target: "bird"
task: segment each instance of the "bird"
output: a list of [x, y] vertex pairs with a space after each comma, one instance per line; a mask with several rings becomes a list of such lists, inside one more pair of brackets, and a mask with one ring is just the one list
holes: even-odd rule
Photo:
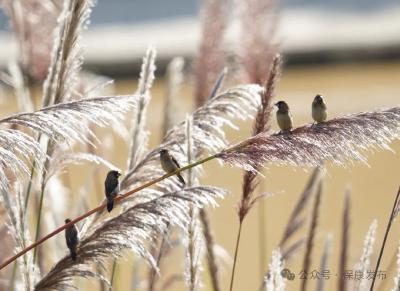
[[[76, 261], [77, 255], [77, 246], [79, 242], [78, 233], [78, 231], [74, 223], [72, 225], [67, 227], [65, 230], [65, 235], [67, 247], [69, 248], [70, 252], [70, 256], [73, 261]], [[68, 218], [69, 219], [65, 219], [65, 223], [67, 224], [71, 222], [72, 221]]]
[[317, 95], [316, 95], [312, 103], [312, 117], [316, 123], [320, 123], [325, 121], [327, 118], [327, 107], [324, 101], [322, 96], [319, 94]]
[[121, 175], [118, 171], [113, 170], [109, 171], [105, 180], [105, 193], [107, 201], [107, 209], [109, 213], [113, 208], [114, 203], [114, 199], [117, 195], [119, 192], [119, 183], [118, 179]]
[[281, 133], [288, 132], [290, 132], [293, 127], [293, 123], [292, 116], [290, 112], [288, 104], [284, 101], [280, 101], [275, 104], [276, 105], [278, 109], [276, 114], [277, 120], [277, 122], [281, 130]]
[[[160, 150], [160, 160], [162, 168], [168, 173], [174, 172], [180, 168], [180, 166], [176, 159], [170, 154], [168, 150], [164, 149]], [[185, 185], [185, 181], [183, 177], [182, 177], [180, 173], [177, 173], [176, 175], [181, 183], [184, 185]]]

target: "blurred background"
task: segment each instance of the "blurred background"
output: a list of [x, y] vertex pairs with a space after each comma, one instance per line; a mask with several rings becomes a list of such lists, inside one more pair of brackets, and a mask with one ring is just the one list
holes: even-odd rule
[[[310, 122], [310, 108], [313, 97], [318, 93], [323, 95], [328, 106], [330, 117], [400, 105], [400, 3], [395, 0], [342, 0], [338, 1], [316, 0], [284, 0], [270, 4], [269, 24], [273, 23], [273, 29], [269, 30], [272, 42], [279, 47], [284, 59], [282, 76], [277, 86], [276, 99], [285, 99], [291, 107], [296, 126]], [[177, 104], [180, 118], [192, 110], [196, 100], [195, 74], [191, 74], [202, 40], [201, 1], [185, 0], [155, 1], [121, 0], [98, 0], [92, 13], [91, 22], [83, 37], [86, 70], [115, 79], [115, 94], [131, 94], [135, 92], [142, 58], [149, 44], [157, 49], [157, 72], [146, 124], [151, 133], [150, 148], [159, 143], [163, 125], [162, 114], [167, 88], [165, 74], [168, 63], [176, 56], [185, 58], [185, 77]], [[333, 235], [333, 250], [329, 263], [330, 273], [335, 274], [338, 264], [344, 191], [351, 188], [351, 230], [349, 263], [354, 264], [360, 257], [365, 233], [373, 219], [378, 219], [378, 235], [372, 261], [375, 262], [377, 252], [400, 180], [400, 156], [389, 151], [368, 152], [370, 167], [354, 164], [345, 169], [328, 165], [324, 186], [316, 246], [311, 267], [317, 270], [325, 236], [329, 233]], [[265, 178], [259, 188], [277, 194], [261, 201], [250, 213], [243, 230], [235, 281], [235, 290], [257, 290], [268, 267], [271, 252], [278, 244], [290, 213], [310, 175], [310, 171], [270, 165], [264, 170]], [[216, 240], [232, 257], [238, 224], [237, 207], [241, 192], [242, 171], [211, 162], [205, 166], [202, 183], [228, 188], [231, 192], [221, 203], [220, 207], [210, 211]], [[222, 45], [229, 71], [224, 88], [236, 84], [241, 80], [235, 54], [243, 39], [235, 12], [236, 0], [224, 5], [221, 13], [229, 19]], [[19, 39], [30, 34], [13, 34], [6, 13], [0, 10], [0, 69], [5, 70], [9, 61], [20, 59]], [[381, 270], [387, 271], [387, 278], [381, 282], [381, 290], [390, 290], [396, 269], [390, 265], [399, 242], [400, 229], [396, 226], [391, 233]], [[50, 52], [43, 49], [39, 52], [29, 51], [38, 58], [29, 58], [33, 89], [40, 101], [40, 82], [47, 73], [48, 60], [42, 56]], [[116, 290], [127, 290], [130, 283], [131, 260], [121, 260], [116, 275]], [[252, 121], [239, 123], [240, 131], [228, 130], [228, 138], [233, 143], [250, 136]], [[114, 145], [120, 150], [104, 154], [122, 169], [125, 165], [127, 146], [121, 142]], [[15, 112], [15, 99], [2, 93], [0, 117]], [[301, 272], [302, 256], [302, 251], [286, 264], [297, 275]], [[231, 260], [222, 265], [223, 290], [227, 290], [231, 271]], [[56, 17], [33, 19], [33, 23], [42, 29], [39, 34], [45, 31], [44, 23], [54, 26]], [[84, 183], [81, 173], [75, 167], [70, 176], [77, 185]], [[264, 223], [266, 242], [260, 246], [260, 218]], [[169, 258], [166, 264], [178, 268], [182, 266], [183, 260]], [[294, 290], [302, 281], [296, 278], [288, 283], [288, 290]], [[330, 291], [335, 286], [337, 279], [335, 275], [327, 282]], [[205, 265], [205, 291], [211, 288]], [[400, 141], [391, 144], [395, 152], [400, 152]], [[174, 290], [185, 290], [181, 281], [174, 286]], [[61, 10], [58, 1], [48, 11]], [[273, 131], [278, 129], [273, 119]], [[302, 232], [307, 233], [308, 223]], [[315, 281], [308, 284], [314, 288]]]

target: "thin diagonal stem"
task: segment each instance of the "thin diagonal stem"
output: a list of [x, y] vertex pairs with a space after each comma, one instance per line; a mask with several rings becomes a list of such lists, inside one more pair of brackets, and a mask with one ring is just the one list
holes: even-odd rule
[[240, 240], [241, 234], [242, 225], [242, 221], [240, 221], [239, 227], [237, 235], [235, 251], [234, 259], [233, 264], [231, 277], [230, 286], [230, 291], [234, 290], [233, 289], [234, 278], [236, 265], [238, 254]]
[[399, 187], [393, 206], [392, 211], [389, 218], [384, 237], [378, 258], [374, 273], [373, 279], [371, 284], [370, 291], [373, 291], [376, 277], [376, 274], [378, 271], [385, 247], [389, 232], [390, 231], [394, 216], [395, 216], [396, 209], [398, 206], [399, 199], [400, 193], [400, 187]]
[[[3, 262], [0, 266], [0, 270], [4, 268], [11, 263], [26, 253], [40, 245], [52, 237], [69, 227], [97, 212], [101, 211], [106, 208], [107, 203], [105, 202], [99, 206], [72, 220], [68, 223], [58, 228], [24, 249], [10, 258]], [[113, 201], [118, 202], [132, 195], [137, 192], [149, 187], [167, 178], [177, 174], [181, 172], [212, 160], [218, 157], [218, 154], [215, 154], [202, 159], [198, 161], [191, 164], [185, 166], [173, 172], [164, 175], [156, 179], [150, 181], [132, 190], [120, 195]]]

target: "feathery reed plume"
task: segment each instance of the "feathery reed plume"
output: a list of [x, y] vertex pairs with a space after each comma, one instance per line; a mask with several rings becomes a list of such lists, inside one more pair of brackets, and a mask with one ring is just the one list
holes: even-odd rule
[[[133, 116], [131, 124], [131, 132], [130, 137], [131, 141], [129, 151], [127, 171], [131, 170], [139, 161], [145, 151], [146, 151], [149, 137], [149, 132], [145, 128], [147, 107], [151, 99], [150, 90], [155, 78], [154, 73], [156, 69], [155, 63], [156, 51], [154, 47], [149, 47], [146, 52], [146, 54], [143, 58], [138, 87], [136, 94], [139, 94], [138, 106], [133, 111]], [[118, 262], [114, 259], [111, 278], [114, 278], [114, 273]]]
[[289, 134], [275, 134], [261, 133], [221, 152], [218, 157], [229, 164], [249, 170], [253, 170], [268, 162], [293, 166], [320, 166], [322, 161], [328, 160], [338, 165], [343, 166], [356, 160], [367, 163], [366, 159], [363, 154], [363, 150], [370, 149], [389, 149], [389, 143], [400, 137], [400, 107], [395, 107], [390, 109], [361, 113], [335, 118], [317, 126], [309, 124], [296, 128]]
[[268, 291], [281, 291], [285, 290], [286, 283], [286, 279], [282, 276], [283, 265], [284, 265], [281, 254], [279, 249], [275, 249], [277, 250], [273, 250], [272, 255], [271, 262], [269, 265], [269, 270], [264, 280], [264, 288]]
[[270, 129], [271, 111], [272, 111], [271, 102], [275, 94], [275, 89], [281, 74], [282, 60], [281, 56], [277, 53], [272, 60], [271, 67], [270, 65], [269, 71], [268, 78], [264, 85], [265, 89], [261, 95], [261, 105], [256, 116], [256, 119], [253, 125], [253, 135], [259, 134], [259, 133], [268, 131]]
[[273, 44], [273, 40], [276, 27], [276, 18], [273, 0], [240, 0], [238, 4], [240, 23], [240, 44], [238, 54], [244, 82], [256, 83], [262, 85], [270, 78], [270, 65], [274, 57], [278, 50], [277, 46]]
[[[74, 101], [66, 102], [43, 108], [37, 111], [29, 113], [22, 113], [13, 115], [0, 120], [0, 124], [6, 123], [19, 125], [27, 127], [46, 135], [53, 140], [62, 141], [72, 145], [72, 141], [87, 143], [91, 142], [87, 135], [94, 135], [86, 122], [89, 121], [98, 126], [103, 127], [114, 121], [122, 118], [123, 114], [137, 104], [137, 95], [125, 95], [123, 96], [106, 96], [90, 98]], [[3, 130], [0, 130], [0, 137], [3, 133]]]
[[344, 205], [342, 221], [342, 235], [340, 251], [340, 255], [338, 275], [338, 290], [343, 291], [347, 290], [346, 283], [345, 273], [347, 264], [348, 253], [349, 249], [349, 240], [350, 218], [350, 191], [348, 188], [345, 193], [344, 200]]
[[[91, 143], [88, 134], [94, 136], [88, 125], [85, 121], [89, 121], [98, 126], [104, 127], [108, 124], [121, 118], [124, 112], [136, 104], [136, 97], [127, 95], [127, 96], [97, 97], [59, 104], [47, 107], [34, 112], [17, 114], [1, 119], [0, 124], [14, 124], [27, 127], [46, 135], [53, 140], [62, 141], [72, 146], [72, 141]], [[26, 134], [18, 130], [8, 129], [0, 129], [0, 159], [1, 163], [0, 168], [0, 187], [4, 188], [8, 184], [8, 180], [4, 172], [6, 168], [19, 178], [20, 172], [30, 175], [31, 171], [27, 165], [30, 164], [30, 159], [33, 158], [33, 164], [40, 168], [46, 156], [38, 142]]]
[[43, 80], [47, 75], [50, 59], [50, 53], [53, 42], [52, 33], [56, 25], [57, 19], [57, 15], [59, 14], [58, 1], [42, 0], [3, 0], [0, 4], [10, 19], [10, 25], [15, 32], [19, 47], [18, 56], [19, 62], [24, 72], [34, 79], [39, 80]]
[[164, 137], [170, 128], [171, 129], [177, 122], [176, 115], [177, 115], [176, 106], [177, 105], [175, 100], [179, 97], [181, 86], [184, 78], [183, 71], [184, 63], [184, 59], [180, 57], [176, 57], [167, 65], [167, 87], [165, 99], [164, 114], [164, 120], [163, 124], [162, 137]]
[[[16, 184], [15, 186], [16, 194], [14, 198], [10, 194], [11, 189], [0, 190], [2, 195], [0, 199], [4, 204], [8, 214], [9, 222], [7, 226], [11, 235], [15, 242], [15, 251], [17, 252], [22, 250], [31, 243], [29, 233], [26, 227], [26, 213], [24, 209], [22, 193], [22, 189]], [[33, 258], [31, 252], [23, 256], [18, 262], [20, 269], [22, 280], [22, 286], [24, 290], [33, 290], [34, 283], [39, 279], [39, 274], [35, 264], [33, 264]]]
[[[253, 193], [258, 184], [257, 177], [259, 169], [255, 167], [254, 171], [246, 171], [243, 176], [242, 196], [238, 208], [239, 226], [236, 243], [234, 259], [231, 277], [230, 290], [232, 290], [234, 281], [235, 270], [240, 242], [240, 235], [242, 228], [243, 220], [251, 209], [259, 197], [253, 197]], [[279, 69], [279, 55], [274, 60], [265, 90], [261, 94], [261, 105], [258, 109], [253, 126], [253, 136], [265, 131], [267, 126], [271, 109], [270, 103], [274, 93], [275, 83], [277, 80]]]
[[156, 263], [151, 255], [146, 248], [145, 243], [153, 240], [156, 234], [163, 233], [166, 231], [168, 225], [174, 225], [184, 229], [188, 219], [188, 210], [191, 204], [200, 208], [208, 204], [215, 205], [215, 199], [221, 197], [224, 193], [221, 189], [213, 187], [197, 186], [198, 187], [186, 188], [179, 192], [164, 195], [148, 202], [137, 204], [113, 218], [107, 220], [98, 225], [86, 235], [82, 237], [77, 252], [78, 261], [74, 262], [67, 256], [60, 260], [37, 284], [35, 290], [55, 289], [63, 287], [71, 287], [71, 279], [75, 276], [85, 277], [94, 275], [94, 273], [87, 268], [91, 263], [103, 264], [105, 259], [111, 256], [117, 257], [121, 255], [125, 249], [130, 249], [147, 260], [150, 265], [156, 268]]
[[[332, 235], [328, 233], [325, 238], [324, 246], [323, 251], [321, 258], [320, 265], [320, 272], [323, 272], [324, 270], [328, 270], [328, 260], [331, 253], [332, 247]], [[316, 291], [323, 291], [325, 290], [325, 286], [326, 280], [323, 278], [319, 278], [317, 282], [317, 284]]]
[[43, 85], [43, 95], [42, 103], [43, 107], [69, 100], [75, 87], [78, 73], [83, 60], [82, 56], [81, 41], [81, 33], [88, 23], [92, 7], [95, 5], [94, 0], [68, 0], [64, 2], [64, 6], [58, 21], [57, 34], [53, 48], [50, 65], [47, 77]]
[[46, 155], [41, 149], [39, 144], [30, 136], [18, 130], [10, 129], [0, 129], [0, 189], [7, 190], [9, 185], [9, 180], [7, 175], [11, 175], [15, 177], [17, 181], [23, 181], [24, 175], [29, 176], [31, 171], [28, 166], [32, 158], [39, 166], [45, 159]]
[[[203, 253], [204, 239], [202, 235], [202, 230], [199, 222], [198, 213], [198, 209], [190, 205], [189, 208], [189, 216], [190, 220], [186, 229], [187, 233], [186, 258], [186, 267], [185, 274], [186, 284], [189, 288], [192, 291], [198, 290], [202, 286], [201, 277], [202, 266], [201, 264]], [[192, 120], [189, 115], [186, 119], [187, 151], [187, 156], [188, 164], [192, 164], [192, 157], [196, 155], [193, 148], [192, 133]], [[194, 186], [195, 181], [192, 169], [189, 169], [187, 176], [187, 186], [190, 187]]]
[[[224, 148], [228, 144], [222, 127], [229, 126], [232, 128], [236, 128], [230, 119], [237, 118], [243, 120], [251, 116], [250, 113], [255, 111], [259, 103], [259, 94], [263, 89], [256, 85], [244, 85], [228, 90], [208, 101], [192, 113], [193, 125], [193, 146], [196, 150], [196, 154], [199, 155], [205, 151], [216, 152]], [[157, 178], [163, 173], [159, 166], [159, 151], [163, 148], [168, 148], [178, 160], [183, 160], [183, 154], [181, 146], [185, 141], [185, 122], [181, 122], [173, 127], [164, 138], [163, 142], [156, 148], [145, 155], [141, 162], [136, 165], [136, 167], [126, 174], [124, 178], [121, 182], [121, 189], [132, 187], [140, 181]], [[171, 187], [171, 183], [164, 180], [162, 187]], [[135, 198], [141, 196], [135, 195]], [[145, 191], [140, 192], [145, 194]]]
[[362, 254], [358, 263], [355, 269], [362, 272], [362, 279], [356, 281], [355, 291], [362, 290], [368, 290], [369, 280], [367, 280], [367, 273], [369, 269], [370, 265], [370, 258], [372, 254], [373, 250], [374, 243], [376, 238], [377, 226], [378, 228], [377, 220], [373, 220], [371, 224], [365, 237]]
[[397, 273], [395, 278], [394, 279], [394, 287], [390, 290], [393, 291], [398, 291], [400, 286], [400, 245], [399, 245], [397, 253]]
[[[387, 226], [385, 232], [384, 238], [382, 242], [382, 243], [378, 257], [378, 259], [375, 267], [374, 274], [377, 274], [383, 254], [386, 244], [387, 239], [394, 219], [397, 215], [399, 212], [400, 206], [399, 208], [400, 199], [399, 201], [400, 195], [400, 187], [399, 187], [397, 192], [391, 213], [388, 220]], [[375, 282], [376, 276], [374, 276], [371, 283], [370, 291], [373, 291], [374, 286]]]
[[203, 10], [201, 14], [202, 24], [202, 35], [197, 54], [194, 63], [195, 84], [194, 93], [196, 103], [196, 107], [203, 105], [206, 101], [212, 90], [212, 84], [217, 78], [219, 73], [224, 65], [225, 59], [223, 51], [223, 38], [227, 24], [226, 1], [224, 0], [206, 0], [203, 6]]
[[[317, 166], [312, 173], [306, 185], [295, 206], [291, 213], [279, 244], [280, 249], [283, 249], [282, 254], [283, 257], [286, 261], [289, 257], [289, 253], [292, 253], [293, 247], [295, 247], [294, 250], [303, 245], [296, 242], [290, 246], [288, 246], [289, 241], [292, 236], [304, 225], [305, 219], [300, 217], [301, 215], [308, 204], [308, 202], [312, 196], [318, 184], [320, 183], [322, 175], [322, 170]], [[302, 242], [303, 240], [298, 241]]]
[[[47, 107], [31, 113], [26, 113], [16, 114], [0, 120], [0, 124], [3, 123], [15, 124], [25, 126], [47, 135], [52, 140], [65, 141], [68, 145], [72, 145], [72, 141], [76, 141], [90, 143], [89, 135], [95, 136], [90, 129], [88, 121], [95, 125], [104, 127], [111, 122], [120, 119], [127, 110], [136, 104], [137, 98], [129, 96], [97, 97], [62, 103]], [[14, 139], [10, 139], [8, 130], [0, 130], [0, 143], [8, 134], [7, 143], [23, 135], [22, 133], [14, 131]], [[43, 171], [42, 184], [39, 206], [40, 210], [43, 202], [46, 178], [45, 171]], [[37, 227], [35, 241], [38, 238], [41, 215], [41, 209], [38, 213]], [[47, 152], [49, 157], [56, 147], [54, 143], [50, 143]], [[36, 143], [35, 147], [24, 152], [30, 153], [34, 149], [39, 147], [39, 144], [30, 139], [30, 143]], [[43, 159], [36, 159], [33, 164], [41, 167]], [[48, 158], [44, 164], [44, 169], [48, 170], [51, 163]], [[6, 145], [6, 149], [12, 147], [12, 151], [17, 151], [12, 144]], [[40, 148], [37, 152], [43, 156], [45, 155]], [[2, 152], [0, 156], [5, 156], [9, 152]], [[33, 172], [25, 169], [28, 175]], [[17, 166], [12, 168], [14, 171], [18, 170]], [[7, 161], [2, 166], [6, 165], [11, 161]]]
[[[280, 59], [279, 55], [274, 58], [274, 60], [270, 70], [269, 78], [266, 84], [265, 89], [261, 94], [261, 105], [258, 109], [253, 126], [253, 137], [267, 130], [268, 130], [268, 123], [270, 115], [271, 110], [271, 106], [270, 104], [274, 94], [274, 90], [278, 77], [280, 74]], [[241, 224], [245, 217], [251, 208], [254, 204], [257, 198], [253, 199], [252, 195], [254, 191], [258, 184], [256, 179], [258, 170], [256, 167], [255, 171], [248, 171], [244, 173], [243, 180], [242, 197], [240, 202], [239, 209], [239, 220]]]
[[[321, 180], [318, 184], [318, 187], [312, 212], [311, 221], [310, 227], [307, 239], [306, 247], [306, 251], [304, 256], [303, 263], [302, 271], [308, 274], [311, 267], [311, 261], [312, 253], [314, 246], [314, 239], [316, 234], [319, 216], [319, 211], [322, 192], [322, 183]], [[307, 291], [307, 279], [302, 280], [301, 291]]]
[[[87, 24], [91, 13], [91, 9], [95, 4], [93, 0], [68, 0], [64, 2], [64, 6], [58, 22], [58, 30], [51, 58], [51, 62], [46, 80], [43, 84], [42, 106], [47, 107], [56, 104], [62, 103], [70, 100], [75, 89], [79, 71], [83, 62], [82, 51], [80, 45], [81, 33]], [[41, 222], [43, 202], [44, 201], [46, 173], [51, 162], [51, 158], [57, 146], [51, 138], [46, 145], [46, 155], [48, 156], [43, 165], [44, 170], [41, 176], [41, 187], [38, 205], [37, 214], [35, 241], [38, 240], [41, 230]], [[35, 262], [37, 252], [41, 248], [35, 248], [33, 257]], [[30, 183], [29, 185], [26, 197], [27, 202], [30, 195]], [[31, 171], [31, 180], [34, 173], [35, 163]], [[41, 133], [38, 137], [38, 141], [42, 140]], [[75, 132], [71, 131], [66, 134], [71, 135]], [[58, 119], [63, 121], [63, 118]]]
[[139, 97], [137, 108], [134, 110], [132, 124], [131, 143], [128, 161], [128, 170], [133, 169], [143, 155], [146, 150], [149, 136], [149, 132], [144, 129], [147, 107], [151, 97], [150, 94], [150, 89], [155, 78], [154, 75], [156, 68], [155, 63], [156, 53], [155, 48], [151, 47], [146, 50], [146, 55], [143, 59], [138, 88], [136, 93]]

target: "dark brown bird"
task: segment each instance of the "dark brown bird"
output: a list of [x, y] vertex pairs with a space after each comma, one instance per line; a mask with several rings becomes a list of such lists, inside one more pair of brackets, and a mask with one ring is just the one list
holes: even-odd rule
[[289, 132], [292, 130], [293, 126], [293, 121], [288, 104], [284, 101], [280, 101], [275, 104], [276, 105], [278, 109], [276, 114], [277, 120], [277, 122], [280, 128], [282, 133]]
[[316, 123], [321, 123], [327, 120], [327, 107], [324, 101], [322, 96], [318, 94], [319, 95], [316, 95], [312, 103], [312, 117]]
[[114, 201], [115, 198], [119, 192], [119, 183], [118, 179], [121, 175], [118, 171], [112, 170], [113, 171], [109, 171], [105, 180], [105, 193], [107, 201], [107, 209], [109, 213], [113, 209]]
[[[180, 168], [180, 166], [176, 159], [170, 154], [168, 150], [164, 149], [163, 148], [160, 152], [160, 161], [163, 169], [168, 173], [174, 172]], [[179, 172], [176, 175], [182, 184], [185, 185], [185, 181]]]
[[[66, 228], [65, 231], [66, 244], [70, 251], [70, 256], [73, 261], [76, 261], [77, 255], [77, 248], [79, 241], [78, 235], [78, 231], [74, 223], [72, 225]], [[66, 224], [72, 221], [70, 219], [66, 219], [65, 222]]]

